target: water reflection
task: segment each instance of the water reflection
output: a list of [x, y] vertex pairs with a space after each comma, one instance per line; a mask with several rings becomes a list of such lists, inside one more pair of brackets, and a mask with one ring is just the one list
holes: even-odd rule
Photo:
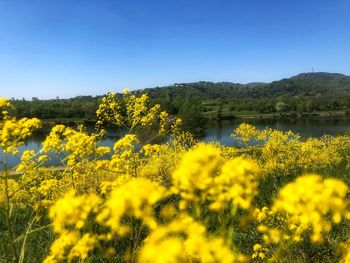
[[[267, 127], [283, 131], [292, 131], [299, 134], [302, 138], [315, 137], [320, 137], [325, 134], [334, 135], [346, 134], [350, 128], [350, 117], [344, 116], [345, 117], [331, 118], [316, 118], [294, 119], [245, 119], [225, 120], [209, 123], [208, 124], [204, 135], [200, 139], [206, 142], [217, 141], [227, 146], [239, 146], [239, 144], [230, 136], [235, 128], [237, 128], [240, 123], [244, 122], [249, 123], [255, 126], [259, 129], [263, 129]], [[50, 127], [45, 127], [34, 134], [31, 138], [27, 140], [25, 144], [19, 148], [20, 152], [19, 156], [10, 156], [9, 161], [9, 166], [15, 166], [20, 160], [21, 153], [28, 148], [37, 152], [42, 148], [42, 142], [50, 131]], [[125, 132], [121, 130], [110, 129], [101, 143], [102, 145], [112, 147], [117, 140], [122, 137]], [[52, 156], [52, 160], [47, 164], [51, 165], [55, 165], [59, 163], [58, 159]], [[91, 132], [95, 130], [93, 125], [87, 125], [87, 131]], [[0, 152], [0, 160], [3, 160], [3, 152]]]
[[225, 120], [209, 123], [206, 133], [201, 139], [207, 142], [214, 141], [218, 141], [223, 144], [229, 146], [237, 146], [237, 142], [230, 136], [235, 128], [243, 122], [251, 124], [261, 130], [267, 127], [283, 131], [292, 131], [299, 134], [304, 139], [310, 137], [320, 137], [326, 134], [331, 135], [340, 135], [348, 133], [350, 128], [350, 117], [344, 116], [345, 117], [331, 118], [315, 118], [293, 119], [247, 119]]

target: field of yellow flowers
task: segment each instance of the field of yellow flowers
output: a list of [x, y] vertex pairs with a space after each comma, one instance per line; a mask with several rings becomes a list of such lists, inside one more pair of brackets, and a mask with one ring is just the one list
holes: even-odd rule
[[[82, 125], [76, 129], [59, 125], [54, 127], [43, 143], [42, 149], [38, 152], [27, 150], [20, 157], [21, 163], [12, 169], [7, 166], [8, 155], [18, 155], [18, 149], [33, 132], [42, 125], [38, 119], [17, 119], [12, 116], [13, 108], [7, 99], [0, 99], [0, 146], [5, 158], [1, 160], [0, 182], [0, 262], [147, 262], [151, 263], [172, 262], [350, 262], [350, 205], [349, 201], [350, 165], [350, 136], [311, 138], [302, 141], [297, 134], [269, 129], [259, 130], [249, 124], [242, 124], [232, 133], [232, 137], [246, 146], [240, 148], [226, 147], [217, 143], [198, 143], [191, 135], [181, 130], [181, 120], [172, 118], [157, 105], [149, 106], [148, 95], [133, 95], [126, 91], [122, 96], [110, 93], [102, 99], [97, 114], [96, 132], [88, 134]], [[104, 125], [120, 126], [129, 131], [123, 138], [115, 142], [113, 149], [98, 144], [105, 134]], [[53, 154], [62, 161], [59, 169], [45, 165]]]

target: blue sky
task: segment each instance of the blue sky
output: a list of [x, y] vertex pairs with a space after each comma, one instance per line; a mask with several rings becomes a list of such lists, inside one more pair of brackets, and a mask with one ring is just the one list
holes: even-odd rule
[[25, 97], [53, 98], [57, 96], [65, 98], [81, 95], [100, 95], [110, 91], [119, 91], [126, 87], [136, 89], [166, 85], [177, 82], [214, 81], [250, 82], [275, 80], [312, 70], [319, 71], [337, 72], [350, 75], [350, 0], [164, 0], [61, 0], [57, 1], [37, 0], [0, 0], [0, 96], [20, 98]]

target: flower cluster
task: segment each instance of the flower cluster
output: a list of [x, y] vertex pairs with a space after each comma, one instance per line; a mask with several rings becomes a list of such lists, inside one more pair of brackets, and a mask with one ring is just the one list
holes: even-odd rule
[[221, 158], [219, 150], [213, 146], [202, 144], [200, 144], [185, 154], [179, 166], [173, 174], [173, 191], [180, 194], [183, 199], [186, 200], [198, 202], [205, 201], [212, 186], [214, 182], [214, 178], [219, 175], [220, 170], [224, 160]]
[[[97, 129], [105, 121], [126, 128], [129, 132], [116, 141], [112, 149], [100, 145], [100, 139], [106, 134], [99, 128], [96, 133], [88, 133], [82, 125], [76, 129], [62, 125], [55, 125], [45, 140], [41, 151], [23, 150], [20, 164], [10, 170], [6, 165], [6, 158], [0, 161], [5, 169], [0, 171], [0, 216], [3, 220], [0, 225], [0, 231], [3, 242], [0, 247], [0, 260], [19, 262], [34, 261], [55, 262], [242, 262], [273, 262], [286, 261], [349, 262], [350, 252], [350, 234], [348, 227], [350, 218], [348, 188], [350, 168], [350, 136], [312, 138], [301, 140], [297, 134], [269, 129], [260, 130], [251, 125], [243, 124], [236, 129], [233, 137], [242, 141], [245, 147], [228, 147], [215, 143], [198, 143], [190, 133], [180, 131], [181, 121], [160, 110], [159, 105], [150, 105], [148, 95], [126, 92], [121, 95], [110, 93], [102, 99], [97, 113], [98, 117]], [[0, 99], [3, 119], [0, 123], [0, 148], [6, 154], [16, 154], [18, 149], [40, 124], [38, 119], [18, 119], [10, 117], [11, 105], [7, 99]], [[50, 167], [46, 162], [51, 158], [59, 158], [60, 167]], [[338, 247], [340, 254], [336, 258], [331, 250]], [[149, 134], [156, 137], [156, 141], [144, 140]], [[173, 134], [164, 144], [160, 141], [168, 134]], [[331, 174], [337, 178], [326, 177], [318, 174]]]
[[94, 194], [81, 196], [76, 196], [75, 191], [69, 191], [63, 198], [58, 200], [50, 209], [49, 215], [53, 222], [53, 230], [59, 235], [52, 245], [50, 251], [50, 255], [46, 258], [45, 262], [57, 262], [66, 259], [71, 260], [75, 258], [79, 258], [84, 259], [88, 256], [88, 252], [94, 248], [94, 245], [97, 241], [94, 236], [87, 233], [81, 236], [80, 231], [86, 224], [90, 215], [97, 212], [98, 207], [101, 202], [100, 198]]
[[109, 200], [105, 204], [103, 211], [98, 215], [97, 221], [109, 227], [119, 233], [126, 228], [121, 228], [123, 216], [133, 217], [144, 221], [144, 223], [154, 228], [156, 227], [156, 223], [153, 217], [152, 207], [165, 196], [166, 192], [164, 188], [155, 183], [143, 178], [136, 178], [130, 180], [116, 188], [111, 192]]
[[[41, 122], [36, 118], [27, 119], [29, 118], [23, 118], [18, 120], [14, 117], [10, 117], [7, 111], [3, 111], [3, 121], [0, 122], [0, 146], [6, 154], [18, 154], [18, 147], [24, 144], [25, 139], [32, 135], [33, 131], [41, 127]], [[10, 106], [9, 102], [5, 99], [1, 99], [0, 103], [1, 103], [0, 107], [3, 106]]]
[[251, 208], [252, 199], [256, 194], [257, 182], [257, 178], [260, 172], [260, 170], [254, 162], [243, 159], [239, 157], [234, 159], [227, 161], [222, 167], [220, 174], [214, 179], [214, 183], [209, 191], [212, 197], [213, 201], [210, 207], [215, 210], [220, 210], [228, 204], [232, 203], [234, 207], [239, 207], [245, 209]]
[[242, 255], [237, 253], [233, 253], [225, 244], [223, 239], [218, 238], [208, 239], [206, 236], [206, 230], [204, 226], [187, 216], [181, 216], [177, 219], [164, 227], [159, 227], [154, 231], [151, 234], [140, 251], [139, 260], [141, 262], [189, 262], [193, 261], [204, 262], [220, 262], [224, 263], [235, 262], [245, 262], [246, 258]]
[[216, 211], [224, 209], [227, 205], [231, 204], [235, 207], [239, 207], [244, 209], [248, 209], [255, 194], [257, 185], [256, 180], [260, 171], [258, 167], [254, 162], [238, 158], [227, 161], [221, 155], [220, 149], [211, 145], [199, 144], [185, 154], [178, 168], [173, 175], [173, 191], [180, 194], [184, 201], [185, 208], [186, 206], [186, 200], [196, 203], [202, 203], [210, 200], [210, 208]]
[[[149, 106], [149, 98], [147, 94], [142, 94], [141, 96], [137, 96], [132, 94], [127, 90], [125, 90], [123, 95], [119, 97], [114, 93], [108, 93], [107, 96], [103, 97], [97, 111], [97, 116], [99, 119], [98, 124], [102, 124], [105, 122], [109, 122], [119, 126], [128, 128], [130, 131], [135, 129], [140, 126], [145, 126], [152, 125], [159, 118], [160, 110], [160, 106], [161, 105], [157, 104], [152, 107]], [[164, 129], [165, 125], [166, 114], [162, 112], [161, 116], [162, 124], [162, 129]]]
[[233, 137], [244, 142], [249, 142], [250, 146], [242, 150], [242, 152], [253, 158], [258, 160], [266, 174], [271, 173], [285, 174], [305, 172], [314, 172], [332, 166], [339, 164], [342, 160], [339, 144], [339, 140], [327, 136], [319, 139], [314, 138], [310, 138], [304, 141], [300, 140], [300, 136], [290, 131], [284, 132], [268, 128], [261, 130], [256, 129], [253, 125], [242, 123], [238, 128], [234, 130]]
[[311, 228], [312, 232], [311, 239], [315, 242], [319, 242], [323, 239], [321, 233], [330, 231], [333, 223], [339, 224], [343, 217], [349, 218], [349, 204], [345, 197], [348, 191], [347, 185], [341, 181], [336, 179], [324, 179], [318, 175], [311, 174], [302, 176], [296, 179], [296, 181], [288, 184], [280, 190], [279, 194], [273, 205], [273, 211], [280, 213], [285, 214], [289, 225], [290, 230], [294, 231], [297, 238], [302, 234]]

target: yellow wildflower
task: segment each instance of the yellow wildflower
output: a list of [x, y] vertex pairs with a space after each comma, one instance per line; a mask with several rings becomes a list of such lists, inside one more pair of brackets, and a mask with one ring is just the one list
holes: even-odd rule
[[347, 185], [341, 181], [336, 179], [323, 179], [318, 175], [312, 174], [297, 178], [296, 181], [288, 184], [281, 189], [278, 196], [273, 205], [273, 211], [287, 214], [287, 219], [290, 225], [297, 225], [298, 229], [297, 233], [301, 234], [310, 228], [312, 229], [312, 234], [311, 238], [314, 242], [318, 242], [322, 241], [321, 232], [330, 232], [332, 223], [327, 216], [331, 214], [333, 223], [339, 223], [342, 217], [348, 214], [348, 202], [345, 198], [348, 191]]
[[74, 245], [70, 251], [68, 255], [68, 259], [73, 260], [71, 259], [78, 258], [83, 260], [86, 259], [88, 256], [89, 252], [93, 250], [98, 241], [96, 237], [88, 233], [86, 234], [84, 234]]
[[210, 207], [215, 210], [218, 210], [225, 207], [228, 203], [232, 203], [234, 206], [244, 208], [242, 209], [247, 209], [250, 207], [252, 200], [256, 193], [256, 189], [257, 185], [256, 180], [259, 173], [258, 165], [251, 161], [245, 160], [239, 157], [228, 161], [223, 165], [222, 170], [219, 176], [215, 177], [213, 187], [209, 191], [213, 202]]
[[152, 207], [165, 196], [165, 189], [157, 184], [146, 179], [142, 178], [136, 178], [128, 181], [124, 184], [118, 186], [111, 191], [110, 198], [106, 201], [104, 210], [97, 216], [97, 221], [107, 226], [111, 227], [111, 229], [118, 232], [121, 225], [121, 218], [124, 216], [134, 217], [143, 221], [151, 227], [156, 227], [156, 222], [153, 217], [153, 212]]
[[83, 228], [88, 217], [92, 212], [96, 212], [99, 205], [101, 201], [98, 196], [92, 194], [88, 195], [76, 196], [75, 191], [71, 190], [63, 198], [58, 200], [50, 209], [49, 215], [53, 222], [53, 228], [56, 233], [62, 233], [71, 228], [72, 227], [79, 229]]
[[253, 246], [253, 250], [254, 252], [252, 256], [252, 259], [258, 258], [262, 260], [265, 259], [266, 255], [266, 254], [268, 250], [265, 248], [260, 244], [256, 244]]
[[0, 98], [0, 108], [3, 107], [10, 107], [11, 105], [11, 104], [7, 98]]
[[8, 153], [17, 154], [18, 152], [17, 148], [24, 144], [24, 140], [30, 136], [36, 129], [40, 128], [41, 124], [40, 120], [33, 118], [32, 119], [24, 118], [18, 120], [15, 118], [8, 118], [1, 122], [0, 123], [0, 147], [3, 148], [4, 152], [8, 154]]
[[236, 138], [238, 138], [244, 142], [248, 142], [253, 139], [256, 139], [258, 136], [260, 132], [253, 126], [249, 124], [243, 123], [242, 123], [235, 129], [233, 135], [232, 133], [231, 137]]
[[179, 193], [184, 200], [199, 201], [194, 199], [199, 198], [201, 200], [206, 198], [209, 190], [212, 186], [214, 182], [214, 178], [219, 174], [221, 166], [223, 162], [222, 158], [220, 156], [220, 151], [212, 145], [200, 144], [199, 145], [187, 152], [184, 156], [179, 166], [173, 174], [173, 189], [175, 193]]
[[206, 230], [204, 226], [194, 221], [191, 217], [183, 215], [168, 225], [156, 228], [150, 235], [144, 243], [139, 255], [139, 262], [189, 262], [193, 261], [204, 262], [243, 262], [247, 259], [243, 255], [233, 253], [224, 243], [222, 239], [218, 238], [210, 239], [206, 238]]

